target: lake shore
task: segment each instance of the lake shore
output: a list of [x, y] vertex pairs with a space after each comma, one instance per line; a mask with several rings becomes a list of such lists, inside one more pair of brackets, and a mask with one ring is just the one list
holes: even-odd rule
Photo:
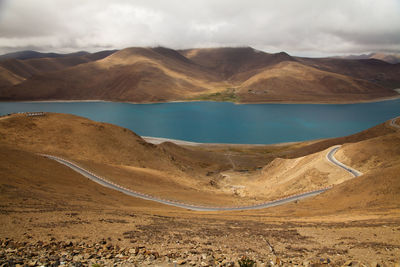
[[180, 103], [203, 102], [223, 102], [230, 103], [238, 105], [257, 104], [317, 104], [315, 105], [322, 104], [352, 104], [367, 103], [382, 102], [392, 100], [400, 99], [400, 92], [399, 95], [390, 97], [379, 98], [367, 100], [342, 101], [334, 101], [330, 100], [324, 101], [284, 101], [286, 100], [278, 101], [254, 102], [236, 102], [226, 101], [204, 100], [181, 100], [161, 101], [143, 102], [123, 101], [103, 100], [99, 99], [87, 100], [64, 100], [60, 99], [50, 100], [35, 100], [13, 101], [0, 101], [0, 102], [7, 102], [30, 103], [72, 103], [77, 102], [75, 103], [86, 102], [88, 103], [99, 102], [128, 103], [131, 104], [151, 104], [174, 103]]
[[157, 137], [141, 136], [146, 142], [151, 143], [157, 145], [165, 142], [169, 142], [173, 143], [177, 145], [188, 146], [236, 146], [240, 147], [247, 146], [283, 146], [299, 143], [301, 142], [287, 142], [272, 144], [246, 144], [224, 143], [206, 143], [194, 142], [176, 139], [165, 138]]

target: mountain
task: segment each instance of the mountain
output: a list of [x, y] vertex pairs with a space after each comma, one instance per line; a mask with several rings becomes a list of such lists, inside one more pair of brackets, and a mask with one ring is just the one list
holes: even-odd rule
[[362, 60], [352, 60], [332, 58], [309, 58], [293, 57], [283, 52], [274, 54], [267, 53], [248, 47], [175, 50], [161, 47], [149, 48], [134, 47], [116, 51], [105, 51], [97, 53], [74, 56], [33, 58], [23, 60], [17, 59], [8, 59], [0, 61], [0, 100], [101, 100], [143, 102], [155, 102], [181, 100], [219, 100], [246, 103], [269, 102], [353, 102], [393, 97], [398, 94], [392, 89], [400, 87], [400, 64], [390, 64], [376, 59]]
[[44, 58], [51, 58], [70, 57], [77, 57], [81, 56], [90, 55], [90, 53], [89, 52], [81, 51], [73, 53], [64, 54], [54, 53], [43, 53], [35, 51], [29, 50], [24, 50], [26, 51], [21, 51], [9, 53], [2, 55], [0, 55], [0, 62], [1, 60], [10, 59], [18, 59], [23, 60], [27, 59]]
[[[285, 61], [292, 61], [295, 59], [283, 52], [275, 54], [271, 54], [256, 50], [250, 47], [240, 47], [238, 48], [220, 48], [192, 49], [180, 51], [183, 55], [197, 64], [205, 67], [219, 74], [223, 79], [230, 80], [242, 80], [251, 76], [250, 73], [244, 77], [244, 73], [252, 72]], [[241, 77], [236, 77], [238, 74], [242, 74]]]
[[372, 53], [368, 54], [356, 55], [342, 56], [338, 56], [335, 58], [350, 59], [376, 59], [384, 61], [388, 63], [395, 64], [400, 63], [400, 54], [395, 54], [377, 53]]
[[95, 53], [81, 52], [67, 54], [45, 53], [41, 53], [33, 51], [25, 51], [8, 54], [0, 56], [0, 88], [18, 84], [33, 76], [50, 72], [62, 70], [66, 68], [101, 59], [110, 55], [117, 51], [113, 50], [108, 51], [103, 51]]

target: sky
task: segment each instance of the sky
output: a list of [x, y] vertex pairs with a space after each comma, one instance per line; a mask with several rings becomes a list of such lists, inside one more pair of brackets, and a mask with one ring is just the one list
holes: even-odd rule
[[321, 56], [359, 54], [373, 52], [400, 53], [400, 0], [220, 0], [0, 0], [0, 54], [27, 49], [45, 52], [60, 52], [87, 51], [92, 52], [110, 49], [119, 49], [135, 46], [162, 46], [178, 49], [206, 47], [230, 47], [249, 46], [267, 52], [277, 52], [284, 51], [292, 55], [303, 56]]

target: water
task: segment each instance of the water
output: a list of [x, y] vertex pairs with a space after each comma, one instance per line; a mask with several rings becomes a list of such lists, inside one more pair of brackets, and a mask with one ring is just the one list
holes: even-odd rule
[[103, 102], [0, 102], [0, 115], [9, 113], [33, 111], [41, 111], [76, 114], [96, 121], [107, 122], [128, 128], [140, 135], [178, 139], [195, 142], [220, 143], [268, 144], [344, 136], [366, 129], [400, 115], [400, 99], [379, 102], [356, 104], [256, 104], [236, 105], [232, 103], [210, 102], [201, 102], [142, 104]]

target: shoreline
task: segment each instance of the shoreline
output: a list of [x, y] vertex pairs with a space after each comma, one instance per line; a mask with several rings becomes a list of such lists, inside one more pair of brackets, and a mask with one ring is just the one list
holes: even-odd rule
[[396, 96], [380, 98], [368, 100], [340, 101], [319, 101], [307, 102], [289, 101], [257, 102], [236, 102], [226, 101], [204, 100], [176, 100], [166, 101], [144, 102], [123, 101], [103, 100], [99, 99], [87, 100], [64, 100], [60, 99], [54, 100], [26, 100], [18, 101], [20, 100], [12, 101], [14, 100], [6, 101], [0, 101], [0, 103], [81, 103], [95, 103], [99, 102], [110, 103], [119, 103], [138, 104], [142, 104], [146, 105], [151, 104], [176, 103], [206, 102], [227, 103], [231, 103], [236, 105], [267, 104], [296, 104], [319, 105], [344, 105], [355, 104], [372, 103], [388, 101], [400, 99], [400, 93]]
[[146, 142], [157, 145], [165, 142], [169, 142], [173, 143], [177, 145], [192, 146], [281, 146], [294, 144], [299, 143], [305, 141], [293, 142], [287, 142], [271, 144], [248, 144], [226, 143], [205, 143], [188, 141], [176, 139], [158, 137], [142, 136], [140, 137], [146, 141]]

